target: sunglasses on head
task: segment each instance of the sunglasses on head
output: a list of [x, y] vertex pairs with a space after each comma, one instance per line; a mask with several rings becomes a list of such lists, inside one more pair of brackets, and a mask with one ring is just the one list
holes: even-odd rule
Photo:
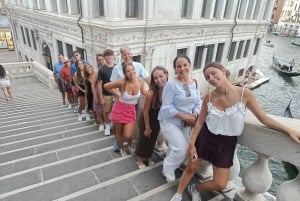
[[188, 84], [183, 84], [183, 87], [187, 97], [190, 97], [191, 95], [191, 93], [189, 89]]

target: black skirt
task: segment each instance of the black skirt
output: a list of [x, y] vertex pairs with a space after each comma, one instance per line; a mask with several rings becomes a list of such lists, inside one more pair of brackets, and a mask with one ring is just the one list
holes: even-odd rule
[[195, 144], [197, 151], [198, 156], [211, 163], [215, 166], [217, 167], [224, 168], [229, 168], [233, 165], [233, 161], [234, 153], [237, 142], [237, 136], [232, 136], [216, 135], [210, 132], [207, 127], [206, 123], [204, 123], [202, 128], [200, 131], [196, 141]]

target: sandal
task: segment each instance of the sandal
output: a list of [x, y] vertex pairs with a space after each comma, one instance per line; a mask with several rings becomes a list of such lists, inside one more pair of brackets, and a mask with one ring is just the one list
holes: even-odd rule
[[141, 169], [145, 167], [146, 167], [144, 163], [140, 164], [137, 162], [137, 165], [139, 169]]

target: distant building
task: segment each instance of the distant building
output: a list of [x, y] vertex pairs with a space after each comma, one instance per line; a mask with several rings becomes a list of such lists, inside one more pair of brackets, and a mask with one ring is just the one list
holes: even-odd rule
[[0, 49], [3, 49], [14, 50], [14, 42], [12, 36], [11, 26], [7, 16], [6, 15], [6, 5], [4, 0], [0, 0]]
[[162, 65], [167, 67], [171, 73], [173, 72], [172, 61], [178, 55], [183, 54], [189, 56], [193, 63], [193, 76], [204, 81], [202, 74], [202, 69], [209, 61], [219, 61], [231, 70], [231, 80], [236, 80], [244, 75], [245, 69], [256, 64], [258, 51], [268, 26], [272, 12], [274, 0], [255, 0], [251, 1], [237, 0], [8, 0], [8, 8], [19, 58], [21, 60], [36, 60], [51, 69], [57, 58], [57, 54], [61, 53], [70, 57], [73, 50], [78, 50], [96, 67], [95, 55], [108, 47], [116, 52], [116, 62], [120, 62], [119, 48], [126, 45], [131, 48], [135, 59], [144, 64], [145, 68], [149, 71], [156, 65]]
[[281, 35], [288, 36], [295, 36], [300, 37], [300, 0], [285, 0], [284, 3], [278, 24], [278, 31], [279, 31]]
[[273, 25], [273, 30], [271, 31], [276, 31], [278, 23], [280, 19], [280, 16], [284, 5], [284, 1], [286, 0], [275, 0], [274, 7], [273, 6], [273, 11], [271, 19], [271, 21]]

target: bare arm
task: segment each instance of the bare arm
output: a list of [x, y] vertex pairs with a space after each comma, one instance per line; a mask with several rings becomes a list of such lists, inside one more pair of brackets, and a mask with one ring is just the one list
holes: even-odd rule
[[153, 92], [152, 91], [148, 91], [145, 96], [144, 111], [144, 117], [145, 129], [144, 134], [146, 137], [150, 137], [150, 135], [152, 132], [152, 130], [150, 126], [150, 120], [149, 113], [151, 106], [152, 99], [153, 95]]
[[258, 119], [259, 121], [268, 127], [275, 130], [286, 133], [287, 134], [294, 140], [298, 143], [300, 144], [300, 131], [295, 130], [284, 125], [270, 117], [262, 110], [255, 97], [252, 92], [248, 89], [245, 89], [244, 98], [245, 96], [246, 105], [250, 110]]
[[117, 90], [113, 90], [115, 89], [119, 89], [119, 91], [121, 91], [123, 83], [124, 83], [124, 80], [122, 79], [120, 80], [118, 80], [111, 82], [105, 84], [104, 87], [106, 90], [107, 91], [112, 94], [115, 99], [118, 100], [119, 98], [119, 94]]

